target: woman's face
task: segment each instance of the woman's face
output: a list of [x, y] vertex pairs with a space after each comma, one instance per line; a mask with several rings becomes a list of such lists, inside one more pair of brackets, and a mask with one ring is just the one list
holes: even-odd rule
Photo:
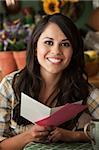
[[72, 54], [73, 52], [72, 47], [70, 42], [58, 26], [54, 23], [49, 23], [49, 24], [44, 31], [40, 36], [37, 43], [37, 58], [40, 65], [41, 73], [43, 72], [53, 74], [58, 74], [62, 73], [62, 72], [69, 64], [71, 60]]

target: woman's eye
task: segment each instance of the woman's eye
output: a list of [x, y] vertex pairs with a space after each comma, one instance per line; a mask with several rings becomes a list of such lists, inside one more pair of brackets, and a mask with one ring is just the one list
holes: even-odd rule
[[53, 41], [45, 41], [44, 43], [50, 46], [54, 45], [53, 44]]
[[64, 43], [59, 44], [63, 47], [70, 47], [70, 43], [66, 42]]

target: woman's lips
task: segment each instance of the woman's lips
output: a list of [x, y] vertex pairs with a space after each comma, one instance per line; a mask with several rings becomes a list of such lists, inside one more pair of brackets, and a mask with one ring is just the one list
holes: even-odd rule
[[50, 60], [51, 63], [55, 63], [56, 64], [62, 62], [62, 59], [58, 58], [47, 58], [49, 62]]

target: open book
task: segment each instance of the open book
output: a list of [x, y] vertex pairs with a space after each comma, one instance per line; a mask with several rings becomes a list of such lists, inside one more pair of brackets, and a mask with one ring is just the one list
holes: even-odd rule
[[21, 116], [22, 116], [33, 123], [40, 124], [38, 125], [51, 126], [57, 126], [67, 121], [68, 121], [73, 118], [79, 113], [88, 107], [85, 105], [81, 105], [82, 101], [77, 102], [73, 103], [66, 103], [65, 105], [57, 107], [51, 108], [39, 102], [23, 93], [21, 95]]

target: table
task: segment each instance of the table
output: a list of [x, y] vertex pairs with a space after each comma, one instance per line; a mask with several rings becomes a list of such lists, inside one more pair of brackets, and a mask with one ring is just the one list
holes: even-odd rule
[[55, 143], [51, 144], [53, 143], [49, 144], [35, 143], [31, 143], [27, 145], [24, 149], [25, 150], [92, 150], [92, 147], [90, 143]]

